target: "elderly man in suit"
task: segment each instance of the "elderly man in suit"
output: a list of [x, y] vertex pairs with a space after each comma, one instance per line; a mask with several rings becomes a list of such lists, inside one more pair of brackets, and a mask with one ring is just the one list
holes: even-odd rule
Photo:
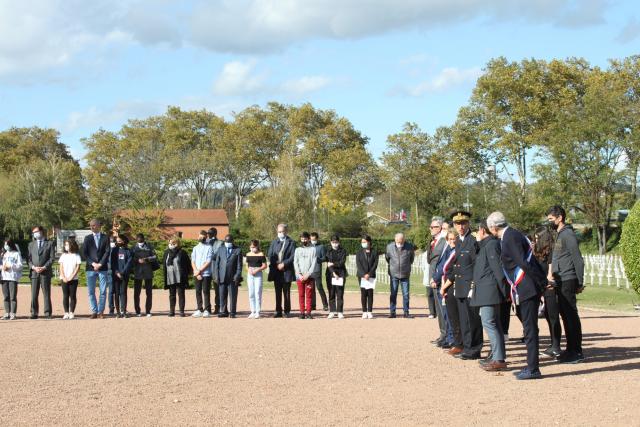
[[[106, 234], [101, 232], [101, 222], [95, 218], [90, 221], [91, 234], [86, 236], [83, 243], [82, 250], [86, 263], [86, 267], [87, 287], [92, 319], [103, 318], [106, 301], [107, 280], [108, 268], [108, 259], [111, 251], [109, 239]], [[99, 281], [99, 299], [97, 303], [95, 293], [96, 281]]]
[[274, 282], [276, 298], [276, 313], [274, 317], [279, 318], [283, 318], [283, 307], [284, 309], [284, 317], [290, 317], [291, 305], [290, 290], [292, 281], [296, 281], [294, 267], [294, 257], [296, 244], [288, 235], [288, 226], [280, 223], [277, 227], [277, 238], [271, 242], [267, 255], [269, 266], [268, 280]]
[[540, 297], [547, 284], [546, 275], [533, 254], [533, 249], [531, 243], [523, 233], [508, 226], [505, 216], [500, 212], [494, 212], [487, 217], [487, 225], [490, 232], [501, 240], [501, 260], [506, 278], [510, 286], [510, 295], [512, 302], [520, 308], [521, 320], [523, 325], [525, 342], [527, 349], [527, 366], [515, 375], [519, 380], [536, 379], [541, 377], [539, 366], [538, 308]]
[[[432, 280], [438, 263], [446, 245], [446, 233], [442, 234], [442, 226], [445, 219], [438, 217], [434, 217], [431, 222], [430, 227], [431, 241], [426, 252], [426, 259], [428, 266], [428, 275], [425, 275], [426, 281], [425, 285], [428, 285], [428, 295], [434, 295], [437, 291], [437, 284]], [[433, 305], [429, 301], [429, 306], [430, 314], [436, 313], [438, 321], [440, 333], [439, 338], [431, 342], [440, 347], [445, 344], [447, 333], [447, 325], [443, 313], [443, 305], [436, 300]]]
[[[240, 248], [233, 243], [233, 237], [227, 234], [224, 239], [224, 245], [219, 248], [217, 256], [214, 263], [214, 274], [219, 285], [220, 301], [220, 311], [217, 317], [225, 317], [236, 318], [236, 312], [238, 287], [242, 279], [242, 253]], [[227, 298], [229, 301], [229, 306], [227, 309]]]
[[40, 288], [42, 288], [44, 303], [44, 312], [45, 318], [52, 319], [51, 287], [52, 267], [55, 257], [55, 245], [46, 238], [45, 231], [42, 226], [37, 226], [32, 229], [33, 241], [28, 244], [28, 259], [31, 283], [31, 294], [32, 298], [31, 309], [31, 319], [37, 319], [39, 314], [39, 304], [38, 300], [39, 296]]
[[473, 270], [478, 248], [475, 237], [471, 234], [469, 224], [471, 215], [468, 211], [458, 210], [451, 215], [454, 227], [458, 233], [455, 250], [455, 259], [453, 267], [448, 274], [447, 281], [453, 284], [453, 301], [447, 300], [447, 308], [450, 319], [454, 322], [457, 317], [459, 323], [462, 339], [463, 348], [453, 347], [449, 353], [464, 360], [473, 359], [479, 359], [483, 343], [483, 331], [478, 307], [470, 307], [469, 299], [473, 277]]

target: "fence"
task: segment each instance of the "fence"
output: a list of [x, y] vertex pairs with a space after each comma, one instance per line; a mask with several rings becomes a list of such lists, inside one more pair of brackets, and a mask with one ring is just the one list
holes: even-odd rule
[[[377, 283], [384, 284], [389, 284], [390, 280], [388, 273], [388, 264], [383, 254], [379, 259], [378, 266], [376, 273]], [[414, 262], [412, 265], [412, 270], [411, 272], [412, 276], [419, 276], [420, 280], [419, 284], [422, 284], [423, 268], [426, 263], [425, 257], [420, 254], [416, 254]], [[347, 271], [350, 276], [355, 276], [357, 271], [355, 259], [355, 255], [349, 255], [346, 264]]]

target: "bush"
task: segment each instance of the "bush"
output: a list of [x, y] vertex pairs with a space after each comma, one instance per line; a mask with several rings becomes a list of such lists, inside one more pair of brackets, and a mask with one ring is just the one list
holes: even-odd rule
[[640, 294], [640, 202], [636, 202], [630, 212], [623, 225], [621, 239], [620, 241], [622, 257], [627, 277], [636, 293]]

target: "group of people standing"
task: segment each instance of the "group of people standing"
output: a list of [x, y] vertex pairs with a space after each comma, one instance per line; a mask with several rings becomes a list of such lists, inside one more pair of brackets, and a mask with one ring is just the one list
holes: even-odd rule
[[[425, 274], [425, 283], [431, 296], [430, 312], [438, 318], [440, 334], [432, 343], [454, 357], [466, 360], [480, 359], [480, 366], [487, 371], [499, 371], [507, 368], [505, 346], [509, 328], [510, 310], [514, 310], [522, 323], [527, 351], [527, 366], [515, 376], [519, 379], [540, 379], [538, 313], [542, 302], [550, 331], [551, 345], [541, 353], [564, 363], [577, 363], [583, 360], [581, 324], [576, 303], [576, 294], [583, 290], [584, 264], [572, 226], [566, 224], [566, 212], [561, 206], [552, 206], [547, 213], [548, 226], [537, 229], [533, 242], [524, 234], [508, 225], [507, 220], [501, 212], [495, 212], [479, 223], [475, 236], [470, 231], [470, 212], [456, 211], [451, 218], [454, 229], [450, 229], [443, 218], [433, 218], [430, 227], [432, 239], [426, 253], [428, 274]], [[490, 340], [490, 352], [486, 358], [480, 358], [483, 341], [483, 327]], [[561, 317], [567, 341], [565, 351], [560, 350]]]

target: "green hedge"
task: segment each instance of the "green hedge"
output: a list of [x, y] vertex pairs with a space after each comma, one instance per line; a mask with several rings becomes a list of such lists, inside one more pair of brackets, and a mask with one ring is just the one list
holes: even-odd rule
[[640, 294], [640, 202], [636, 202], [625, 221], [623, 225], [622, 234], [620, 241], [622, 257], [627, 277], [636, 293]]

